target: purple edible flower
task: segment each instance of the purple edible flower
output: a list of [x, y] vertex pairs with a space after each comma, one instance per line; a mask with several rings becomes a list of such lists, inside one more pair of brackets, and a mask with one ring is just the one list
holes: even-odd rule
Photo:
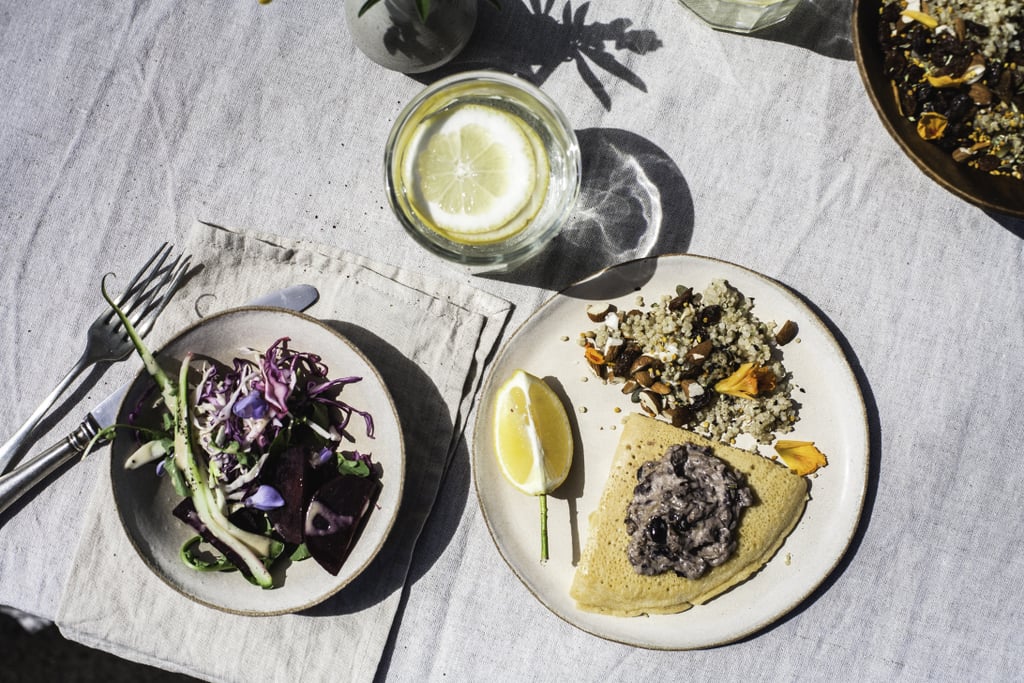
[[264, 511], [280, 508], [285, 505], [284, 499], [274, 487], [265, 484], [259, 486], [255, 492], [244, 500], [244, 504], [248, 507], [252, 507]]
[[320, 466], [325, 464], [332, 460], [334, 456], [333, 450], [328, 447], [323, 447], [317, 455], [315, 456], [313, 464], [315, 466]]
[[266, 416], [269, 407], [261, 392], [257, 391], [253, 391], [238, 399], [234, 404], [232, 411], [234, 415], [244, 419], [261, 419]]

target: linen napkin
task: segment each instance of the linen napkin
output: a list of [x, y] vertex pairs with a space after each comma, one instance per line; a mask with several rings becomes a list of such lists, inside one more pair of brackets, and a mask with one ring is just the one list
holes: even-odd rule
[[468, 286], [413, 274], [335, 249], [264, 234], [245, 233], [198, 222], [193, 226], [186, 248], [201, 267], [164, 312], [148, 343], [156, 349], [177, 330], [205, 315], [234, 306], [284, 286], [308, 282], [320, 290], [320, 300], [307, 313], [337, 327], [372, 361], [391, 391], [402, 424], [407, 452], [407, 473], [399, 516], [381, 553], [359, 578], [321, 605], [302, 613], [269, 617], [240, 617], [202, 606], [176, 593], [148, 570], [130, 545], [113, 506], [109, 478], [101, 475], [87, 509], [83, 534], [58, 611], [57, 624], [66, 637], [126, 658], [205, 679], [228, 681], [281, 680], [369, 680], [374, 676], [398, 608], [412, 553], [480, 382], [483, 368], [512, 309], [509, 303]]

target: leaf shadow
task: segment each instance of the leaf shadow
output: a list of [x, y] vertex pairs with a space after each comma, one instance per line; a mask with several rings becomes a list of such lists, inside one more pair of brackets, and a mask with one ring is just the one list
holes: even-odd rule
[[606, 75], [619, 79], [641, 92], [647, 92], [647, 86], [643, 79], [629, 67], [624, 59], [632, 55], [645, 55], [662, 47], [663, 43], [653, 30], [633, 28], [631, 19], [621, 18], [606, 22], [588, 22], [589, 2], [584, 2], [573, 9], [572, 2], [566, 1], [556, 16], [555, 0], [529, 0], [528, 4], [517, 2], [503, 3], [501, 10], [496, 10], [487, 3], [482, 3], [476, 29], [467, 47], [449, 64], [420, 77], [426, 83], [441, 77], [474, 68], [493, 68], [514, 73], [541, 87], [561, 65], [573, 63], [581, 79], [605, 109], [611, 111], [612, 99], [602, 77]]

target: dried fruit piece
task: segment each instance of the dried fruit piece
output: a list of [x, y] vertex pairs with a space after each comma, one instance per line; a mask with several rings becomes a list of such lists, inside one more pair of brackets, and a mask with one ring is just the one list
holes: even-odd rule
[[778, 440], [775, 445], [775, 450], [788, 467], [797, 474], [802, 476], [812, 473], [818, 469], [827, 465], [827, 458], [821, 451], [816, 448], [814, 442], [793, 440]]
[[677, 293], [676, 296], [669, 301], [668, 308], [671, 311], [683, 310], [686, 306], [691, 303], [693, 296], [692, 288], [683, 288], [680, 286], [676, 289]]
[[744, 363], [731, 375], [715, 384], [714, 389], [718, 394], [725, 394], [740, 398], [753, 399], [761, 393], [768, 392], [775, 388], [776, 380], [775, 374], [771, 369], [763, 367], [756, 363]]
[[984, 59], [976, 54], [970, 63], [961, 75], [956, 77], [945, 74], [936, 75], [928, 74], [926, 77], [928, 83], [935, 88], [949, 88], [958, 87], [965, 84], [973, 84], [980, 80], [984, 74], [986, 69]]
[[965, 79], [961, 77], [954, 77], [947, 75], [934, 76], [929, 74], [926, 78], [928, 82], [932, 87], [939, 88], [950, 88], [957, 87], [965, 82]]
[[595, 374], [599, 378], [603, 380], [607, 378], [608, 372], [606, 365], [606, 358], [598, 349], [588, 344], [584, 350], [584, 356], [587, 363], [590, 368]]

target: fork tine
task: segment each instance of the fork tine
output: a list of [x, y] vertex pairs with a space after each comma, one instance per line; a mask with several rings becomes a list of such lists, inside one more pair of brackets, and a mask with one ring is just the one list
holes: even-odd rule
[[[145, 276], [148, 283], [158, 273], [173, 249], [169, 243], [165, 242], [158, 249], [138, 271], [129, 282], [117, 302], [118, 307], [124, 310], [130, 298], [138, 293], [140, 289], [144, 288], [145, 284], [140, 285], [140, 281]], [[114, 321], [116, 314], [113, 310], [109, 310], [104, 319], [108, 324]], [[153, 273], [150, 275], [151, 265]]]
[[152, 328], [156, 320], [180, 285], [190, 266], [190, 256], [186, 256], [174, 272], [173, 278], [167, 287], [164, 288], [162, 296], [158, 299], [150, 304], [142, 313], [145, 318], [145, 322], [140, 326], [136, 328], [140, 336], [145, 336]]
[[[136, 290], [125, 304], [121, 306], [122, 310], [134, 324], [137, 319], [131, 316], [138, 309], [143, 310], [173, 276], [174, 271], [186, 256], [182, 255], [166, 266], [162, 266], [162, 259], [160, 268], [147, 275], [146, 279], [139, 284]], [[120, 326], [119, 322], [115, 327]]]
[[121, 299], [118, 303], [119, 307], [123, 304], [127, 297], [134, 293], [138, 284], [150, 269], [150, 266], [157, 262], [152, 271], [157, 272], [170, 254], [173, 248], [169, 243], [165, 242], [158, 249], [130, 280]]
[[161, 299], [169, 291], [173, 292], [181, 275], [186, 271], [190, 263], [190, 256], [182, 255], [169, 266], [152, 286], [146, 290], [138, 301], [136, 309], [129, 315], [129, 319], [133, 326], [138, 326], [160, 303]]

